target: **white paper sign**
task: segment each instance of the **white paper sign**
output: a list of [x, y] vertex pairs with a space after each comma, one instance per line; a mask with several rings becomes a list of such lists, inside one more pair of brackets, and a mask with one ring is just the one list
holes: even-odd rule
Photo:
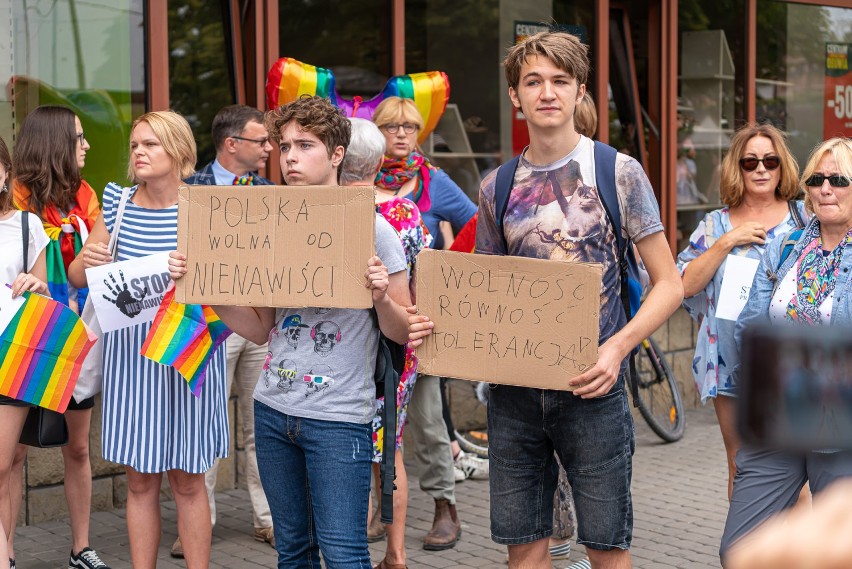
[[15, 315], [24, 303], [23, 297], [12, 298], [12, 292], [10, 287], [0, 283], [0, 336]]
[[90, 268], [86, 270], [89, 287], [89, 297], [93, 300], [96, 315], [104, 333], [136, 325], [153, 320], [170, 280], [168, 269], [168, 253], [159, 253], [152, 255]]
[[748, 298], [750, 289], [759, 264], [760, 260], [742, 256], [728, 255], [716, 309], [716, 318], [736, 321], [745, 305]]

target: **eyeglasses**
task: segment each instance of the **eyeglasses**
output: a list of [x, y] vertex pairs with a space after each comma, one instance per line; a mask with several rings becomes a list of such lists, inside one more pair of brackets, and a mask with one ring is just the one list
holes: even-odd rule
[[396, 134], [401, 126], [405, 134], [411, 134], [418, 130], [418, 125], [410, 123], [405, 123], [401, 124], [390, 123], [380, 127], [387, 132], [391, 134]]
[[239, 136], [232, 136], [229, 138], [246, 141], [253, 142], [259, 144], [261, 147], [266, 145], [269, 141], [269, 138], [255, 139], [247, 138]]
[[826, 176], [819, 174], [814, 174], [805, 181], [805, 185], [809, 187], [821, 187], [827, 179], [832, 187], [848, 187], [850, 184], [850, 178], [845, 176], [834, 174], [836, 175]]
[[760, 159], [753, 157], [740, 158], [739, 163], [742, 169], [748, 172], [751, 172], [757, 169], [759, 163], [763, 163], [766, 170], [771, 171], [777, 169], [780, 165], [780, 158], [776, 156], [767, 156], [767, 157]]
[[75, 135], [80, 145], [83, 145], [86, 139], [85, 140], [85, 136], [83, 132], [80, 133]]

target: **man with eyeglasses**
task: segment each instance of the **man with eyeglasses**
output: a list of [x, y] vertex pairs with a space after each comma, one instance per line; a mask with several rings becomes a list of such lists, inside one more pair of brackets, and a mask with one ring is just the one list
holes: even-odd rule
[[[256, 173], [264, 168], [273, 148], [263, 122], [263, 113], [257, 109], [243, 105], [231, 105], [220, 110], [213, 119], [212, 136], [216, 149], [216, 159], [185, 180], [190, 185], [272, 185], [271, 181]], [[232, 334], [226, 341], [227, 381], [227, 391], [229, 395], [235, 378], [237, 383], [239, 408], [238, 417], [243, 429], [246, 461], [246, 478], [252, 505], [254, 525], [254, 537], [257, 541], [270, 543], [274, 548], [274, 537], [270, 509], [259, 478], [255, 449], [253, 395], [268, 349], [266, 344], [259, 346], [236, 334]], [[219, 461], [205, 474], [212, 524], [216, 523], [215, 491]], [[178, 537], [171, 550], [172, 557], [183, 558], [183, 551]]]

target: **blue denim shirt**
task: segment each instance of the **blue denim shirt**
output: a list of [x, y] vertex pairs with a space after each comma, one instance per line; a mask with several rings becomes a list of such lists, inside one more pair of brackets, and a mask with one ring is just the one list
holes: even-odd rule
[[[748, 326], [769, 320], [769, 309], [776, 282], [781, 282], [792, 267], [794, 271], [800, 256], [807, 243], [802, 240], [816, 221], [813, 217], [803, 232], [801, 237], [783, 264], [779, 267], [782, 247], [786, 237], [777, 238], [768, 245], [766, 252], [761, 261], [750, 290], [749, 298], [738, 319], [735, 331], [735, 338], [737, 345], [741, 345], [743, 332]], [[847, 247], [844, 251], [833, 297], [832, 313], [829, 326], [844, 326], [852, 324], [852, 315], [850, 311], [852, 300], [852, 249]]]

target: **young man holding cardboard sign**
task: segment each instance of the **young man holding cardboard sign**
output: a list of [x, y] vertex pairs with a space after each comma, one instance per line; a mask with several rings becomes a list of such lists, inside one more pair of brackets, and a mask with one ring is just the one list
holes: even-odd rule
[[[370, 566], [366, 528], [372, 456], [372, 420], [375, 414], [374, 368], [380, 331], [399, 344], [407, 341], [406, 307], [410, 305], [405, 256], [397, 234], [383, 217], [376, 215], [376, 255], [368, 260], [364, 286], [372, 291], [372, 301], [379, 322], [368, 309], [216, 307], [217, 313], [233, 331], [259, 344], [269, 341], [269, 351], [255, 393], [255, 430], [257, 457], [261, 480], [271, 508], [279, 566], [320, 567], [320, 551], [327, 565], [344, 568]], [[309, 96], [269, 112], [265, 121], [268, 132], [279, 146], [281, 171], [288, 185], [338, 186], [338, 171], [350, 138], [350, 122], [326, 99]], [[174, 252], [169, 264], [173, 278], [181, 278], [186, 272], [185, 256]]]
[[[491, 388], [488, 409], [492, 540], [508, 545], [510, 569], [549, 567], [548, 538], [552, 532], [552, 498], [557, 480], [552, 455], [558, 453], [575, 493], [579, 542], [585, 546], [594, 569], [619, 569], [631, 567], [632, 508], [630, 486], [633, 445], [633, 427], [624, 386], [625, 360], [632, 348], [658, 328], [679, 305], [684, 294], [662, 227], [652, 188], [639, 162], [619, 153], [615, 161], [615, 180], [622, 227], [614, 229], [597, 189], [607, 175], [596, 171], [593, 141], [574, 132], [573, 112], [584, 95], [589, 66], [586, 47], [574, 36], [560, 32], [542, 32], [511, 48], [504, 63], [512, 104], [526, 116], [531, 142], [523, 153], [514, 173], [505, 214], [500, 220], [495, 212], [496, 171], [481, 183], [476, 253], [601, 263], [603, 270], [600, 304], [600, 334], [597, 364], [569, 381], [572, 392], [500, 385]], [[621, 282], [615, 231], [620, 231], [635, 242], [655, 285], [638, 313], [627, 323], [620, 299]], [[432, 321], [411, 308], [410, 337], [416, 343], [431, 331]]]

